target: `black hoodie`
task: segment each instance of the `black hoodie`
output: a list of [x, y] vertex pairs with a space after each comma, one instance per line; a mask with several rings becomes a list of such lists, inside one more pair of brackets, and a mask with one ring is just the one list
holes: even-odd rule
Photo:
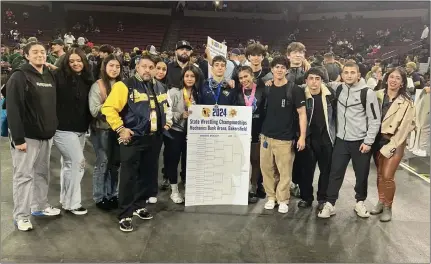
[[37, 71], [31, 64], [25, 64], [13, 72], [6, 85], [7, 95], [6, 99], [8, 115], [8, 123], [12, 139], [15, 145], [20, 145], [25, 143], [25, 138], [40, 140], [46, 140], [53, 137], [57, 128], [58, 123], [57, 119], [56, 102], [56, 85], [54, 77], [50, 72], [48, 68], [44, 66], [42, 74]]

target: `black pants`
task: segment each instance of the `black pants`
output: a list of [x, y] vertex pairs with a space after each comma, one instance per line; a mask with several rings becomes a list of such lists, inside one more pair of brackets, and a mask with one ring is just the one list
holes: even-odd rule
[[333, 148], [331, 143], [326, 144], [322, 142], [312, 140], [310, 145], [306, 147], [303, 151], [298, 152], [295, 157], [298, 162], [301, 169], [301, 178], [299, 181], [301, 199], [308, 202], [312, 202], [314, 198], [313, 182], [316, 164], [319, 166], [320, 173], [318, 183], [317, 200], [320, 204], [326, 201], [326, 194], [328, 186], [332, 155]]
[[152, 189], [157, 186], [158, 172], [158, 162], [162, 141], [161, 135], [152, 135], [150, 136], [134, 137], [128, 145], [120, 144], [120, 151], [121, 167], [119, 185], [119, 219], [125, 218], [133, 216], [133, 212], [138, 209], [145, 208], [147, 199], [152, 196]]
[[[168, 156], [168, 152], [166, 151], [166, 147], [169, 142], [171, 139], [165, 136], [163, 136], [163, 143], [165, 147], [163, 154], [163, 158], [164, 162], [162, 170], [163, 178], [165, 179], [169, 179], [169, 177], [167, 174], [167, 161], [169, 157]], [[181, 178], [183, 183], [185, 183], [186, 176], [186, 154], [184, 154], [180, 156], [185, 158], [181, 158], [181, 173], [180, 171]], [[185, 132], [184, 131], [185, 138], [187, 133]], [[172, 132], [173, 130], [168, 131], [172, 134]]]
[[338, 197], [340, 188], [341, 188], [350, 159], [352, 159], [353, 168], [355, 173], [356, 180], [355, 189], [356, 194], [354, 198], [358, 201], [365, 201], [367, 197], [368, 179], [370, 167], [371, 151], [367, 153], [361, 153], [359, 149], [363, 141], [345, 141], [337, 138], [335, 144], [332, 157], [331, 170], [329, 178], [329, 183], [327, 193], [327, 201], [334, 205]]
[[[186, 156], [187, 148], [186, 133], [178, 131], [171, 129], [170, 133], [173, 139], [169, 139], [165, 141], [165, 159], [166, 157], [165, 165], [165, 169], [166, 175], [170, 182], [170, 184], [178, 184], [178, 165], [181, 158], [181, 165], [182, 171], [185, 177], [186, 165]], [[184, 180], [183, 175], [180, 175], [184, 183]]]

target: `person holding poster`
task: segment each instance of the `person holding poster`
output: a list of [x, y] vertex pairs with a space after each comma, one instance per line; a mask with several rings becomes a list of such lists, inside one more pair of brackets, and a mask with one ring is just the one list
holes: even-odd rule
[[226, 66], [227, 62], [226, 58], [220, 55], [213, 57], [211, 62], [212, 70], [212, 77], [206, 80], [203, 85], [200, 89], [199, 96], [199, 104], [206, 105], [236, 105], [237, 99], [237, 94], [236, 90], [231, 88], [226, 80], [224, 76], [226, 70]]
[[250, 182], [249, 203], [255, 203], [259, 200], [256, 194], [257, 190], [257, 183], [260, 172], [260, 151], [259, 136], [261, 132], [262, 124], [262, 112], [265, 102], [264, 98], [265, 86], [263, 82], [261, 81], [254, 82], [255, 80], [252, 68], [249, 66], [240, 66], [238, 69], [238, 76], [241, 87], [238, 96], [237, 104], [240, 106], [247, 106], [252, 107], [252, 127], [251, 132], [252, 136], [251, 145], [251, 155], [250, 159], [252, 170]]
[[[165, 168], [166, 174], [169, 179], [172, 192], [170, 196], [171, 200], [175, 203], [182, 203], [183, 199], [178, 189], [178, 164], [181, 157], [181, 167], [184, 172], [186, 171], [186, 159], [187, 143], [186, 139], [187, 133], [187, 121], [189, 113], [189, 107], [197, 103], [198, 94], [199, 70], [196, 66], [189, 64], [183, 70], [181, 78], [183, 83], [183, 88], [171, 88], [168, 92], [168, 96], [169, 104], [172, 108], [173, 120], [173, 124], [170, 132], [172, 139], [168, 138], [165, 142]], [[183, 183], [185, 183], [186, 177], [185, 173], [181, 176]]]
[[[271, 66], [274, 79], [272, 86], [266, 86], [265, 96], [267, 100], [265, 104], [265, 115], [262, 128], [260, 155], [260, 165], [263, 176], [263, 183], [268, 199], [265, 205], [265, 209], [272, 210], [278, 201], [280, 213], [287, 213], [290, 194], [290, 188], [292, 176], [292, 169], [295, 156], [294, 148], [296, 147], [298, 151], [302, 151], [305, 147], [307, 120], [305, 104], [305, 95], [303, 90], [293, 82], [287, 80], [286, 75], [290, 64], [287, 58], [282, 55], [273, 59]], [[296, 144], [294, 139], [296, 135], [298, 125], [296, 119], [295, 115], [298, 115], [300, 132], [300, 136]]]

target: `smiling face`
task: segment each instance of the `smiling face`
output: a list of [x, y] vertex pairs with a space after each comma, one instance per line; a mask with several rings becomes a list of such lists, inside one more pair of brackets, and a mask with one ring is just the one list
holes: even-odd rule
[[251, 88], [253, 83], [253, 76], [249, 71], [245, 70], [244, 70], [240, 72], [238, 76], [239, 77], [239, 81], [242, 87], [247, 88]]
[[106, 68], [106, 72], [109, 78], [114, 79], [118, 77], [120, 73], [121, 69], [121, 68], [120, 64], [118, 60], [111, 60], [107, 63]]
[[297, 50], [289, 53], [288, 56], [287, 56], [291, 63], [291, 66], [296, 67], [300, 66], [305, 58], [305, 53], [306, 52]]
[[46, 57], [47, 57], [45, 48], [41, 45], [34, 45], [30, 47], [29, 54], [25, 54], [26, 57], [30, 64], [31, 64], [34, 66], [39, 67], [43, 66], [46, 62]]
[[71, 54], [69, 58], [69, 65], [73, 72], [78, 73], [80, 73], [83, 69], [84, 65], [82, 60], [80, 56], [77, 54]]
[[388, 86], [388, 90], [391, 90], [398, 93], [398, 92], [403, 85], [404, 85], [403, 80], [401, 73], [397, 70], [394, 70], [388, 77], [387, 82]]
[[187, 87], [191, 87], [195, 84], [196, 80], [196, 78], [193, 72], [189, 70], [185, 72], [183, 80], [184, 82], [184, 86]]
[[274, 78], [275, 79], [279, 80], [283, 80], [286, 76], [287, 72], [287, 70], [286, 66], [281, 64], [276, 64], [271, 70], [273, 74]]

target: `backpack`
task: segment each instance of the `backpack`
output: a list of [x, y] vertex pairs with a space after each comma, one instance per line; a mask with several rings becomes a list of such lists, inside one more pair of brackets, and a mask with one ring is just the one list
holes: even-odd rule
[[[360, 90], [360, 97], [361, 103], [365, 111], [366, 109], [366, 107], [367, 93], [370, 88], [366, 87]], [[342, 89], [342, 85], [339, 85], [336, 90], [335, 96], [337, 103], [338, 101], [339, 96], [341, 93]]]

